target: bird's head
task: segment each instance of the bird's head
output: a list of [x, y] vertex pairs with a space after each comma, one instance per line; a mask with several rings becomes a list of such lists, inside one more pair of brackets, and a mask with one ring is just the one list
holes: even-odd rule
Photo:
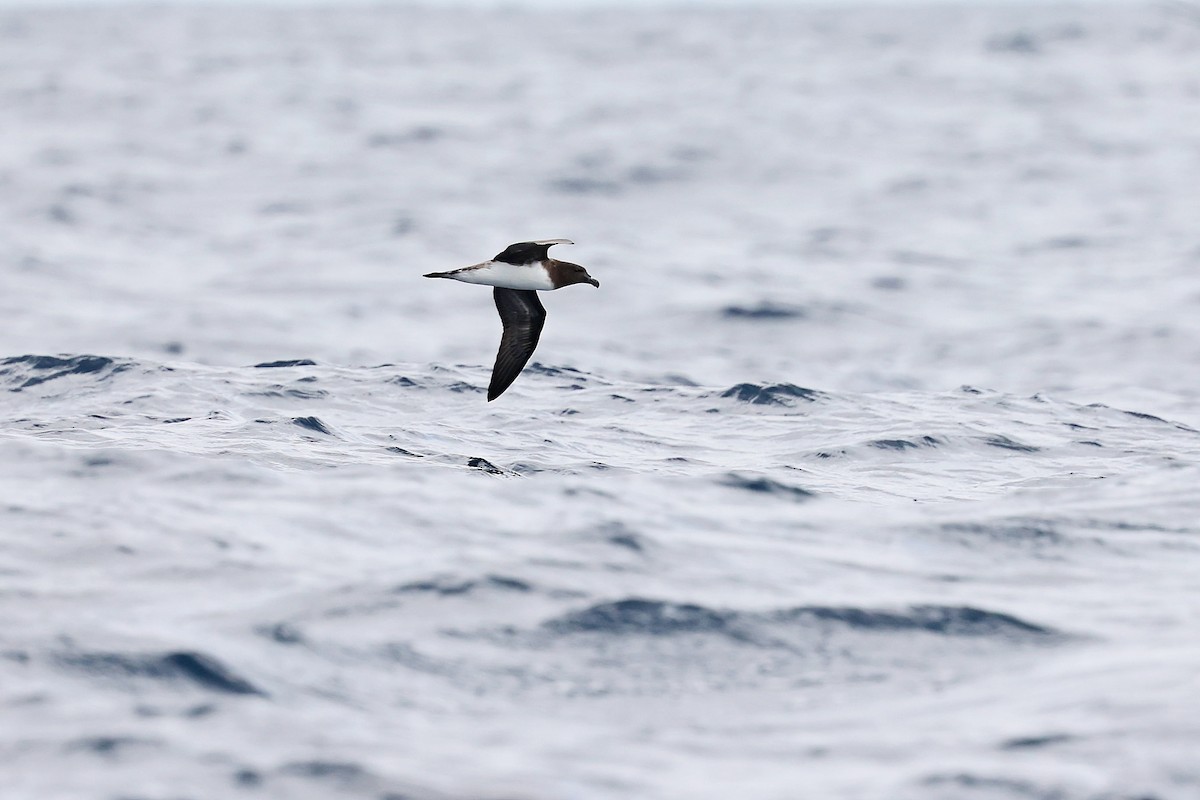
[[598, 288], [600, 285], [599, 281], [592, 277], [584, 267], [573, 263], [555, 260], [549, 260], [549, 270], [556, 288], [579, 283], [587, 283]]

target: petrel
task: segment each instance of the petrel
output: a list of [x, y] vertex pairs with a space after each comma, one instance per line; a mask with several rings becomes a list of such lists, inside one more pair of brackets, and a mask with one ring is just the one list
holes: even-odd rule
[[537, 291], [548, 291], [579, 283], [588, 283], [596, 287], [600, 285], [581, 265], [548, 258], [548, 249], [555, 244], [574, 244], [567, 239], [548, 239], [512, 244], [489, 261], [450, 271], [429, 273], [423, 276], [430, 278], [446, 278], [470, 283], [494, 286], [494, 301], [503, 325], [503, 332], [487, 395], [489, 402], [499, 396], [515, 381], [536, 348], [547, 313], [537, 296]]

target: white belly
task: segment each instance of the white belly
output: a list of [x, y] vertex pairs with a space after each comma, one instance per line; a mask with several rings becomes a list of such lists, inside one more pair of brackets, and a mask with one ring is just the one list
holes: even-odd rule
[[503, 262], [491, 261], [483, 264], [478, 267], [455, 271], [450, 277], [463, 282], [513, 289], [528, 290], [550, 290], [554, 288], [546, 271], [541, 264], [527, 265], [514, 265]]

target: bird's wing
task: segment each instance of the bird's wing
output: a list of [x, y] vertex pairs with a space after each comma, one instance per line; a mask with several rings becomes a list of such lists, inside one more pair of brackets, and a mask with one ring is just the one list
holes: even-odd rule
[[496, 287], [494, 291], [494, 300], [503, 324], [503, 333], [488, 391], [488, 401], [495, 399], [509, 387], [523, 369], [537, 346], [546, 314], [535, 290], [519, 290]]
[[570, 240], [562, 239], [548, 239], [510, 244], [504, 251], [495, 256], [493, 260], [516, 264], [521, 264], [544, 261], [548, 256], [548, 248], [557, 244], [574, 244]]

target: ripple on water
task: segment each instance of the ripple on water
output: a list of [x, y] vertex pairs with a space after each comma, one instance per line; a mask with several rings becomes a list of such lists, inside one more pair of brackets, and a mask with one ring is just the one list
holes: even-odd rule
[[97, 381], [129, 369], [133, 363], [128, 361], [118, 361], [108, 357], [91, 355], [65, 356], [24, 355], [4, 359], [0, 364], [0, 378], [11, 385], [16, 384], [10, 391], [18, 391], [73, 375], [91, 375]]
[[546, 621], [542, 628], [557, 634], [569, 634], [585, 632], [613, 635], [646, 635], [657, 636], [700, 632], [721, 634], [740, 640], [762, 640], [752, 634], [755, 628], [802, 627], [831, 631], [839, 629], [885, 633], [920, 631], [948, 637], [993, 637], [1038, 640], [1061, 636], [1056, 631], [1006, 614], [970, 607], [922, 605], [896, 611], [849, 607], [803, 606], [761, 612], [745, 612], [713, 609], [703, 606], [637, 598], [601, 603]]
[[263, 369], [284, 368], [306, 366], [316, 366], [316, 362], [309, 359], [295, 359], [293, 360], [281, 360], [259, 363], [254, 365], [254, 368]]
[[761, 385], [749, 383], [740, 383], [723, 392], [721, 396], [725, 398], [730, 398], [746, 403], [757, 405], [768, 405], [793, 406], [795, 400], [814, 402], [823, 396], [821, 392], [786, 383], [780, 384]]
[[95, 677], [109, 679], [148, 679], [170, 683], [187, 684], [194, 687], [227, 694], [265, 696], [266, 693], [213, 657], [196, 651], [172, 651], [164, 653], [141, 654], [101, 652], [59, 654], [55, 660], [60, 666]]

